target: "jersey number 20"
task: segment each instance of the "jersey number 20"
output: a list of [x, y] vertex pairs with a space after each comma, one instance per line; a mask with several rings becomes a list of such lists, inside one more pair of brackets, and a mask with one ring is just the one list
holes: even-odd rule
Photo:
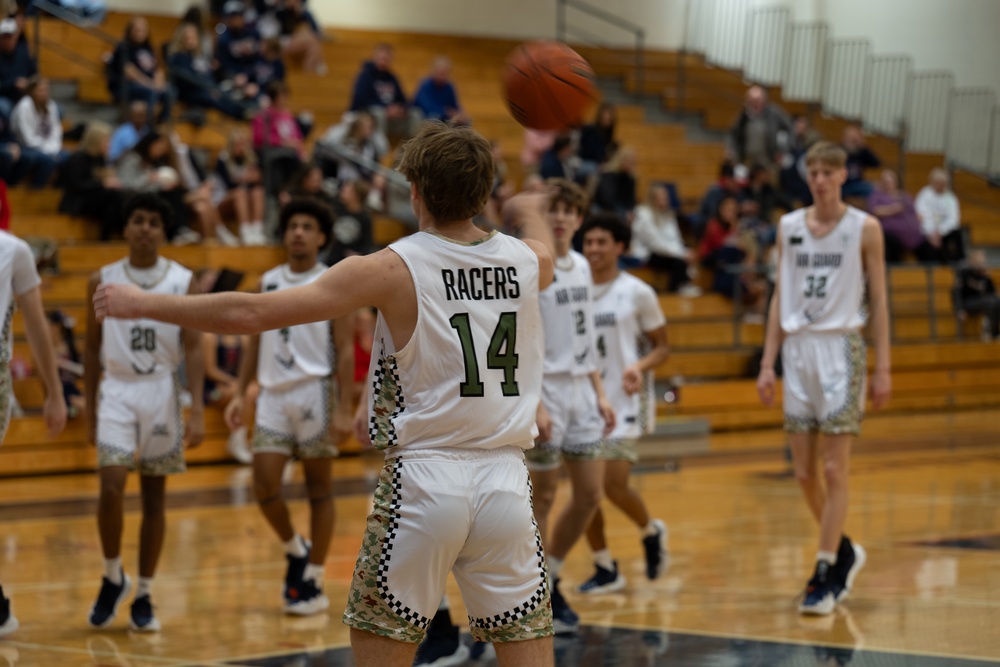
[[156, 341], [155, 330], [151, 328], [144, 328], [136, 326], [130, 330], [131, 340], [130, 348], [134, 351], [155, 351], [156, 347]]
[[[487, 368], [492, 369], [503, 370], [503, 380], [501, 387], [503, 396], [519, 396], [519, 391], [516, 376], [518, 361], [516, 349], [517, 312], [502, 312], [491, 337], [487, 352]], [[468, 313], [457, 313], [448, 320], [458, 334], [462, 348], [465, 373], [465, 381], [460, 383], [460, 397], [483, 397], [486, 391], [480, 377], [480, 371]]]

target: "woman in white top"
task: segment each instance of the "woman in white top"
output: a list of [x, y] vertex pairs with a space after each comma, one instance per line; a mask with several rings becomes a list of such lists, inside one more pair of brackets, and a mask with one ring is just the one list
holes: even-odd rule
[[947, 172], [941, 168], [935, 168], [929, 174], [929, 184], [920, 190], [915, 201], [915, 208], [920, 218], [925, 240], [917, 250], [918, 259], [925, 262], [955, 262], [964, 259], [965, 255], [960, 224], [960, 209], [957, 197], [949, 188]]
[[667, 187], [661, 183], [654, 183], [650, 188], [647, 203], [637, 207], [633, 227], [633, 241], [631, 247], [631, 255], [646, 264], [652, 269], [666, 273], [669, 279], [668, 292], [692, 292], [698, 288], [690, 284], [689, 270], [695, 260], [695, 252], [686, 247], [680, 231], [675, 213], [670, 204]]
[[29, 84], [26, 95], [14, 106], [10, 120], [11, 129], [21, 147], [21, 157], [33, 160], [35, 164], [31, 185], [37, 188], [45, 187], [49, 182], [56, 167], [63, 163], [68, 154], [62, 149], [62, 127], [57, 104], [50, 98], [48, 79], [40, 78]]

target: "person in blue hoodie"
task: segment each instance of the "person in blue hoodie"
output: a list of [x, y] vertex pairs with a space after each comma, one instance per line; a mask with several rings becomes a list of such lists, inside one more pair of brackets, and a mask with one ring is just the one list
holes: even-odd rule
[[128, 101], [142, 100], [147, 103], [152, 122], [152, 116], [159, 103], [160, 109], [158, 122], [162, 123], [170, 120], [173, 100], [173, 94], [151, 44], [149, 25], [146, 19], [141, 17], [134, 17], [127, 23], [123, 41], [118, 44], [107, 67], [109, 93], [120, 103], [123, 92]]
[[27, 41], [19, 39], [20, 31], [15, 19], [10, 18], [0, 21], [0, 117], [8, 121], [14, 105], [23, 97], [31, 80], [38, 74], [37, 62], [31, 55]]
[[246, 119], [252, 106], [237, 101], [221, 90], [212, 76], [211, 63], [199, 55], [199, 37], [197, 27], [191, 24], [181, 26], [168, 58], [169, 71], [180, 101], [189, 105], [200, 108], [211, 108], [237, 119]]
[[219, 36], [216, 45], [216, 57], [222, 78], [229, 83], [234, 91], [242, 94], [245, 99], [256, 99], [260, 93], [260, 86], [253, 81], [254, 68], [258, 60], [261, 49], [261, 37], [255, 28], [247, 24], [245, 15], [246, 9], [243, 3], [238, 0], [230, 0], [224, 4], [223, 13], [225, 29]]
[[350, 111], [368, 111], [374, 116], [380, 130], [391, 138], [409, 138], [415, 135], [422, 118], [420, 111], [414, 107], [410, 107], [397, 77], [390, 69], [394, 53], [393, 46], [381, 42], [375, 48], [371, 60], [365, 62], [354, 83]]
[[468, 124], [468, 120], [459, 103], [457, 93], [451, 77], [452, 67], [451, 61], [446, 56], [439, 56], [434, 59], [429, 76], [422, 81], [414, 98], [414, 106], [421, 110], [424, 118], [449, 122], [459, 125]]

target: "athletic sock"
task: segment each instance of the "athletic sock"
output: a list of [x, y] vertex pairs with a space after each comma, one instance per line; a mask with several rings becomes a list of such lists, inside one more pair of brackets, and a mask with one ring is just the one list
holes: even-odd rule
[[835, 565], [837, 561], [837, 554], [834, 552], [819, 550], [816, 556], [816, 560], [825, 562], [831, 566]]
[[287, 554], [297, 558], [304, 558], [308, 553], [304, 540], [301, 536], [296, 534], [292, 539], [284, 543], [284, 547]]
[[609, 549], [606, 548], [593, 553], [593, 561], [601, 568], [611, 571], [614, 569], [614, 563]]
[[447, 595], [443, 595], [437, 611], [448, 610], [450, 607], [449, 601]]
[[115, 585], [121, 585], [123, 581], [122, 574], [122, 561], [120, 556], [110, 559], [105, 559], [105, 577]]
[[139, 576], [135, 597], [140, 598], [144, 596], [149, 596], [151, 593], [151, 589], [153, 581], [153, 577], [143, 577]]
[[651, 519], [647, 525], [642, 529], [642, 533], [643, 537], [655, 535], [659, 531], [653, 520]]
[[316, 583], [317, 587], [321, 587], [324, 579], [324, 566], [310, 563], [306, 565], [303, 576], [303, 580], [311, 580]]
[[562, 559], [551, 556], [548, 559], [548, 568], [550, 579], [558, 581], [563, 561]]

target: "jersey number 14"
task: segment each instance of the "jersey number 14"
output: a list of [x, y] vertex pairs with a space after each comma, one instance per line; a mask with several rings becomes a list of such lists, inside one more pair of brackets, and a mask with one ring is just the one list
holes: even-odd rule
[[[501, 389], [503, 396], [519, 396], [519, 391], [516, 376], [518, 361], [516, 350], [517, 312], [502, 312], [488, 344], [486, 361], [488, 369], [503, 370]], [[468, 313], [457, 313], [450, 318], [449, 322], [458, 334], [462, 349], [465, 374], [465, 380], [460, 383], [460, 397], [484, 397], [486, 388], [481, 380], [479, 362], [477, 357]]]

